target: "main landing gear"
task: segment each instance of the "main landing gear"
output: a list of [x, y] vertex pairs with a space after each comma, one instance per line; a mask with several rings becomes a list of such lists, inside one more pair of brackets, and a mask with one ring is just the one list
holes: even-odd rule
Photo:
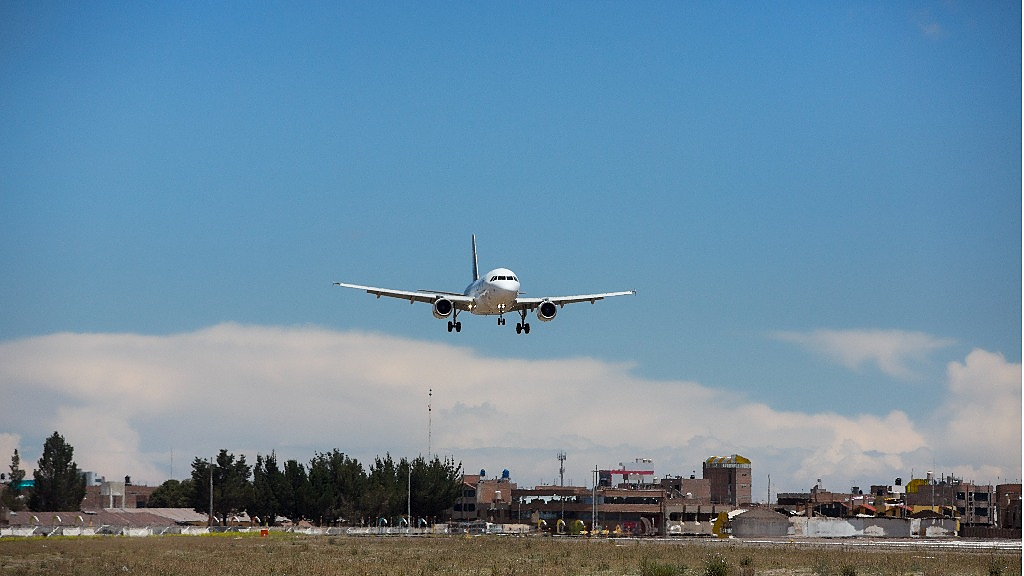
[[458, 309], [453, 310], [453, 319], [448, 322], [448, 332], [452, 332], [453, 330], [458, 333], [461, 332], [461, 322], [457, 321]]
[[518, 335], [524, 333], [529, 334], [530, 330], [530, 325], [526, 321], [527, 309], [521, 309], [520, 313], [522, 320], [521, 322], [516, 324], [516, 331]]

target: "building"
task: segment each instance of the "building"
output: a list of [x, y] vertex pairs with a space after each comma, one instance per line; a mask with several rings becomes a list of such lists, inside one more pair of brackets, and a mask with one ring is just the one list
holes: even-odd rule
[[86, 493], [81, 505], [82, 510], [93, 510], [118, 508], [123, 509], [146, 508], [151, 495], [158, 487], [136, 485], [132, 484], [129, 477], [125, 477], [125, 482], [114, 482], [97, 479], [95, 483], [86, 486]]
[[[597, 487], [573, 486], [540, 486], [520, 489], [510, 479], [506, 470], [500, 478], [486, 479], [485, 474], [463, 476], [463, 492], [450, 513], [454, 521], [485, 521], [504, 524], [528, 524], [543, 530], [559, 533], [581, 529], [592, 530], [596, 519], [597, 529], [609, 533], [645, 535], [669, 534], [676, 535], [696, 534], [709, 535], [712, 524], [720, 514], [735, 511], [736, 505], [714, 502], [713, 493], [714, 479], [676, 476], [656, 480], [653, 469], [633, 470], [620, 465], [617, 469], [597, 470]], [[750, 462], [742, 456], [715, 460], [722, 466], [713, 466], [708, 475], [720, 479], [722, 492], [750, 500]]]
[[790, 526], [789, 518], [785, 515], [776, 512], [766, 508], [755, 508], [738, 514], [731, 520], [732, 534], [737, 537], [773, 537], [780, 538], [785, 537], [789, 534]]
[[778, 493], [775, 510], [793, 515], [801, 515], [809, 517], [846, 517], [856, 515], [876, 515], [875, 497], [870, 494], [866, 494], [858, 487], [852, 487], [849, 493], [836, 493], [823, 488], [821, 478], [817, 484], [807, 493]]
[[997, 521], [998, 527], [1002, 529], [1015, 530], [1020, 531], [1022, 528], [1022, 519], [1021, 515], [1022, 507], [1022, 484], [1001, 484], [996, 487], [996, 499]]
[[937, 479], [929, 472], [925, 479], [912, 479], [907, 485], [905, 492], [905, 504], [915, 513], [929, 511], [947, 517], [957, 517], [964, 526], [997, 526], [997, 494], [992, 485], [977, 485], [952, 476], [941, 477]]
[[711, 483], [709, 479], [705, 478], [696, 479], [692, 474], [689, 478], [675, 477], [671, 477], [665, 478], [660, 481], [661, 486], [672, 494], [674, 498], [686, 499], [691, 504], [711, 504]]
[[513, 490], [517, 488], [516, 484], [510, 481], [510, 474], [508, 470], [504, 470], [500, 478], [486, 479], [486, 470], [481, 470], [479, 475], [463, 475], [461, 495], [457, 499], [451, 511], [451, 518], [456, 521], [469, 521], [484, 520], [492, 522], [506, 522], [510, 519], [509, 513]]
[[748, 505], [752, 502], [751, 489], [751, 461], [743, 456], [734, 454], [727, 457], [709, 457], [703, 464], [703, 478], [710, 480], [711, 496], [711, 503], [716, 504], [724, 504], [734, 506]]

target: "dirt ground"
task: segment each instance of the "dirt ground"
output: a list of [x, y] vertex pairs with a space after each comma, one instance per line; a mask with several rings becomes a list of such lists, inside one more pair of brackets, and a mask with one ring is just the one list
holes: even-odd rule
[[651, 576], [687, 575], [844, 576], [866, 575], [949, 576], [1020, 576], [1021, 550], [958, 546], [946, 548], [909, 544], [823, 542], [817, 543], [696, 540], [595, 540], [531, 536], [423, 537], [373, 537], [313, 536], [272, 531], [269, 536], [234, 533], [204, 536], [0, 538], [0, 575], [61, 575], [130, 574], [143, 575], [196, 574], [323, 575], [438, 574], [496, 576], [501, 575], [628, 575]]

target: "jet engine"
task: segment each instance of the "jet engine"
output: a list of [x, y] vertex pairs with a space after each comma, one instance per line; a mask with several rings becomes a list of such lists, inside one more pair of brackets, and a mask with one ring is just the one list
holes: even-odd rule
[[557, 305], [548, 300], [543, 300], [538, 306], [536, 310], [536, 315], [539, 320], [546, 322], [553, 320], [557, 313]]
[[433, 304], [433, 315], [438, 319], [448, 318], [453, 312], [453, 303], [447, 299], [442, 297], [435, 300]]

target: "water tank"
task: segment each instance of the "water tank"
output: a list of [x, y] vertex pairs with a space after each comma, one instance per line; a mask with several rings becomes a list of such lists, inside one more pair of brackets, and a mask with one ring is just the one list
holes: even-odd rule
[[507, 481], [510, 477], [510, 472], [508, 469], [504, 469], [502, 473], [502, 479]]
[[480, 477], [486, 477], [486, 473], [485, 469], [481, 469], [480, 472]]

